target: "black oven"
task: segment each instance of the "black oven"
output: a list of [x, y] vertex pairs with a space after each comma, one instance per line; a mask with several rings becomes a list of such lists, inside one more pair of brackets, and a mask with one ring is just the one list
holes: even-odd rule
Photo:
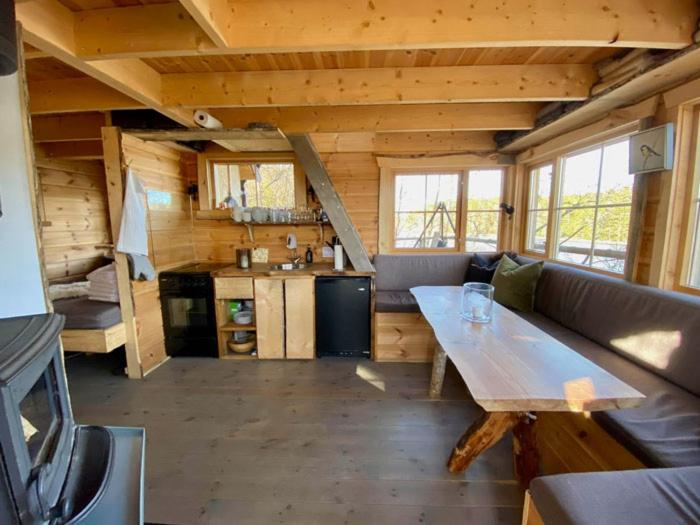
[[225, 265], [196, 264], [160, 273], [159, 282], [166, 352], [173, 357], [187, 356], [192, 357], [218, 357], [218, 352], [213, 281], [209, 273]]

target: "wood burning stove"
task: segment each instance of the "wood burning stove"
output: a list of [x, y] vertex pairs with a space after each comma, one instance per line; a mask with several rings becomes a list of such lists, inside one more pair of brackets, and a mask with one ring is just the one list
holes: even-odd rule
[[143, 464], [145, 433], [143, 429], [76, 425], [71, 410], [59, 340], [64, 318], [54, 313], [0, 320], [0, 523], [13, 525], [64, 524], [143, 524]]

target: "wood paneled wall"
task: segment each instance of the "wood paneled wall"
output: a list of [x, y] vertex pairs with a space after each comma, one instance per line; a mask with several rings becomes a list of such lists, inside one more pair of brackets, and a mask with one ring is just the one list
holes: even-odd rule
[[86, 274], [105, 263], [103, 256], [108, 254], [110, 250], [106, 245], [112, 243], [107, 205], [104, 168], [102, 161], [73, 161], [37, 158], [36, 162], [41, 194], [40, 208], [42, 216], [41, 236], [44, 252], [47, 276], [50, 282], [73, 281], [83, 279]]
[[[122, 140], [125, 161], [143, 183], [148, 193], [148, 216], [149, 256], [158, 272], [195, 261], [193, 238], [192, 211], [187, 189], [188, 182], [185, 162], [181, 152], [163, 144], [143, 141], [124, 134]], [[147, 372], [166, 358], [160, 300], [157, 281], [133, 281], [133, 291], [139, 349], [143, 370]]]
[[[321, 250], [324, 240], [329, 242], [334, 233], [332, 226], [324, 226], [322, 239], [320, 228], [316, 225], [300, 226], [262, 226], [254, 227], [255, 242], [250, 241], [246, 227], [238, 225], [229, 220], [212, 220], [194, 219], [194, 240], [197, 259], [218, 262], [235, 262], [235, 249], [245, 247], [251, 248], [258, 247], [269, 248], [269, 262], [285, 262], [290, 252], [286, 248], [286, 234], [293, 232], [297, 237], [299, 254], [303, 255], [308, 244], [313, 248], [315, 262], [327, 261], [331, 262], [333, 258], [321, 259]], [[358, 230], [368, 252], [372, 255], [377, 252], [379, 171], [376, 161], [372, 153], [332, 153], [321, 155], [330, 176], [355, 226]], [[192, 157], [186, 160], [186, 167], [190, 181], [194, 184], [197, 180], [196, 160]]]

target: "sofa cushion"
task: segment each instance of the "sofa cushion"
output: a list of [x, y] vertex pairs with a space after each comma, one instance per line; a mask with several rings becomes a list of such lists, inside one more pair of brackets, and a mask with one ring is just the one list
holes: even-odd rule
[[695, 394], [700, 396], [700, 382], [697, 378], [697, 371], [700, 367], [700, 352], [696, 351], [700, 340], [700, 298], [682, 294], [629, 283], [620, 279], [550, 263], [546, 263], [537, 287], [535, 302], [535, 310], [567, 327], [628, 358]]
[[517, 262], [517, 254], [513, 252], [502, 252], [494, 254], [473, 253], [464, 278], [464, 283], [472, 282], [491, 283], [493, 277], [499, 264], [501, 259], [504, 254], [513, 260]]
[[410, 291], [376, 291], [375, 296], [375, 312], [411, 313], [414, 312], [420, 313], [420, 309], [415, 298]]
[[700, 467], [656, 469], [604, 472], [564, 474], [537, 478], [530, 484], [530, 490], [536, 506], [545, 524], [568, 525], [614, 525], [627, 524], [644, 525], [700, 523]]
[[385, 255], [377, 254], [373, 260], [376, 273], [375, 282], [376, 290], [406, 291], [415, 286], [461, 286], [468, 265], [471, 257], [469, 254], [432, 254], [410, 255]]
[[647, 396], [642, 405], [636, 408], [593, 413], [593, 418], [647, 466], [681, 466], [700, 465], [700, 399], [694, 395], [629, 360], [541, 315], [534, 312], [529, 314], [519, 313], [522, 317]]
[[543, 262], [536, 262], [520, 265], [505, 255], [501, 258], [491, 283], [494, 287], [494, 300], [500, 304], [514, 308], [521, 311], [528, 312], [533, 310], [536, 286], [542, 271]]

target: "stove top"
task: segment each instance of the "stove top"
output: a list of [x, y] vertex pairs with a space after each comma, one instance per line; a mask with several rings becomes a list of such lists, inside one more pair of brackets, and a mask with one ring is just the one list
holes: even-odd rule
[[208, 273], [231, 265], [231, 263], [195, 263], [172, 269], [162, 273], [190, 274], [199, 273]]

